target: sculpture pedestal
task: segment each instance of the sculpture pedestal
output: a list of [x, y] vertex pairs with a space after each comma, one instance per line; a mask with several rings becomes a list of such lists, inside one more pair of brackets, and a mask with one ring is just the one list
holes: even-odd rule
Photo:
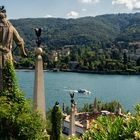
[[69, 135], [74, 136], [75, 134], [75, 115], [77, 111], [76, 110], [76, 105], [74, 104], [73, 103], [71, 107], [70, 118], [70, 128]]

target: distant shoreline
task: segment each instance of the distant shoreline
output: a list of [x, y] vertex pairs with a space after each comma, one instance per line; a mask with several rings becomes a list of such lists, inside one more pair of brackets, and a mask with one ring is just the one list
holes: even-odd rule
[[[140, 72], [132, 72], [118, 71], [96, 71], [82, 70], [72, 70], [66, 69], [55, 71], [47, 69], [49, 70], [46, 70], [45, 68], [44, 72], [68, 72], [83, 73], [95, 74], [108, 75], [140, 75]], [[34, 71], [34, 69], [29, 69], [25, 68], [27, 69], [16, 69], [16, 71], [22, 71], [27, 72]]]
[[108, 75], [140, 75], [140, 72], [132, 72], [118, 71], [96, 71], [82, 70], [62, 70], [60, 71], [66, 72], [70, 72], [83, 73], [97, 74]]

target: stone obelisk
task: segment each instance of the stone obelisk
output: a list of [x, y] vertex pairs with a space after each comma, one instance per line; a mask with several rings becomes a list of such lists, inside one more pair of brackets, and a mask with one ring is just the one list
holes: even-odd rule
[[36, 42], [38, 47], [37, 48], [35, 52], [35, 57], [36, 55], [35, 62], [35, 73], [34, 88], [33, 106], [33, 110], [35, 111], [39, 111], [42, 115], [43, 118], [46, 119], [46, 115], [45, 102], [44, 85], [44, 77], [43, 66], [42, 53], [43, 52], [41, 47], [40, 49], [41, 39], [40, 41], [41, 32], [41, 28], [38, 29], [37, 27], [35, 30], [37, 36], [37, 40]]
[[35, 111], [39, 111], [42, 115], [45, 120], [46, 115], [45, 102], [44, 87], [44, 79], [43, 66], [42, 55], [41, 57], [42, 53], [42, 48], [37, 48], [36, 50], [36, 54], [35, 69], [35, 73], [34, 88], [34, 97], [33, 104], [33, 108]]

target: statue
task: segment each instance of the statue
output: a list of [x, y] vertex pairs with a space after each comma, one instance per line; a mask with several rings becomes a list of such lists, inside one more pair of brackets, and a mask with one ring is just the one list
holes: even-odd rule
[[13, 40], [20, 49], [20, 52], [22, 56], [27, 56], [27, 55], [24, 48], [24, 42], [22, 38], [20, 36], [17, 31], [13, 26], [8, 20], [7, 18], [6, 11], [4, 8], [4, 6], [1, 6], [0, 9], [0, 50], [1, 54], [0, 55], [1, 55], [3, 60], [2, 60], [4, 64], [7, 61], [11, 61], [11, 63], [13, 59], [12, 56], [12, 46]]
[[36, 28], [34, 29], [37, 37], [37, 41], [36, 42], [38, 47], [40, 47], [41, 43], [41, 38], [40, 38], [42, 30], [42, 28]]
[[0, 90], [1, 90], [3, 86], [2, 87], [3, 79], [2, 72], [2, 68], [6, 61], [9, 62], [7, 61], [13, 62], [12, 53], [12, 46], [13, 40], [20, 49], [20, 52], [22, 56], [27, 56], [27, 55], [24, 48], [24, 42], [22, 38], [20, 36], [17, 31], [13, 26], [8, 20], [7, 18], [6, 11], [4, 8], [4, 6], [0, 6]]
[[70, 93], [71, 101], [71, 106], [75, 105], [74, 96], [74, 92], [72, 92]]

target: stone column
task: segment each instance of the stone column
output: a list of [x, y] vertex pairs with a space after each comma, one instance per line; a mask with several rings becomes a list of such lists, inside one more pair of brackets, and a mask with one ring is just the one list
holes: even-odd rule
[[72, 104], [71, 107], [70, 120], [70, 130], [69, 134], [72, 136], [76, 135], [75, 134], [75, 130], [76, 132], [75, 127], [75, 120], [76, 108], [76, 104]]
[[42, 55], [41, 57], [42, 53], [42, 48], [37, 48], [35, 54], [36, 52], [35, 68], [35, 75], [34, 86], [34, 90], [33, 105], [33, 110], [36, 111], [36, 110], [40, 112], [42, 115], [44, 119], [46, 119], [46, 115], [45, 102], [44, 87], [44, 79], [43, 66]]

